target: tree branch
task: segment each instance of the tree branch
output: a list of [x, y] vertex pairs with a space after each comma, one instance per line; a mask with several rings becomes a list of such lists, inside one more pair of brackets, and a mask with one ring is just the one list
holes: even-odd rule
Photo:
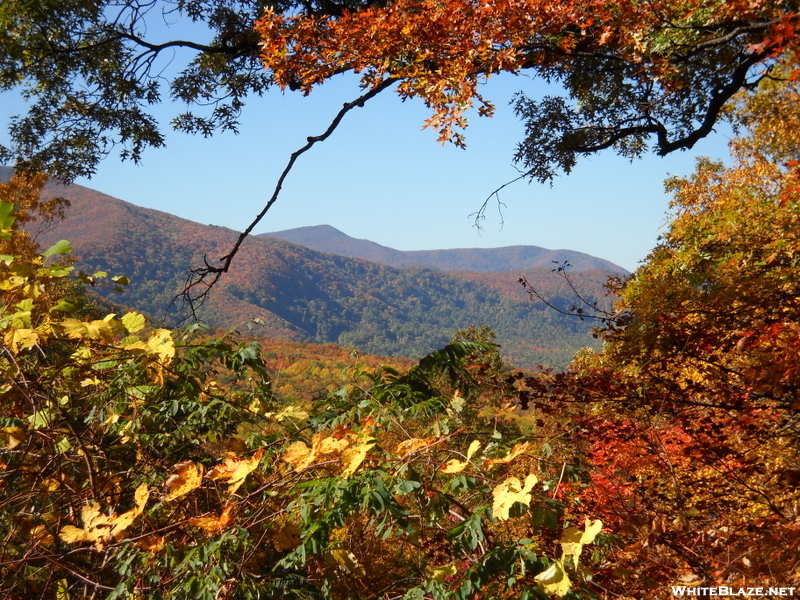
[[[322, 135], [308, 137], [306, 144], [292, 154], [286, 166], [278, 179], [274, 190], [270, 198], [261, 211], [244, 231], [240, 234], [231, 251], [218, 259], [220, 266], [213, 266], [204, 255], [204, 266], [190, 270], [183, 290], [178, 297], [188, 304], [192, 319], [196, 319], [196, 310], [204, 303], [213, 287], [225, 273], [229, 271], [233, 259], [238, 252], [244, 241], [263, 218], [278, 198], [285, 180], [299, 157], [313, 147], [316, 143], [324, 141], [333, 133], [347, 113], [357, 107], [363, 107], [366, 102], [394, 84], [398, 80], [391, 77], [384, 80], [379, 84], [353, 101], [345, 103]], [[199, 293], [195, 293], [196, 288], [202, 288]]]

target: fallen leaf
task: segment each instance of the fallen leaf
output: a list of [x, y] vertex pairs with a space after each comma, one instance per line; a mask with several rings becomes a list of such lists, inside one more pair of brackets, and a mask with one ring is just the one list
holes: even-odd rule
[[27, 437], [26, 430], [20, 427], [11, 426], [0, 428], [0, 442], [4, 442], [6, 450], [11, 450], [24, 441]]
[[54, 543], [55, 539], [49, 532], [45, 526], [40, 524], [32, 527], [28, 533], [28, 538], [32, 541], [34, 545], [39, 544], [48, 545]]

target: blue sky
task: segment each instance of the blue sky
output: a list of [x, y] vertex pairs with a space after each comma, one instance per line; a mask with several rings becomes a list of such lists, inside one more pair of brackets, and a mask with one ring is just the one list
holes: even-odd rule
[[[523, 244], [576, 250], [596, 255], [633, 270], [656, 243], [669, 201], [662, 190], [665, 176], [691, 174], [696, 156], [725, 157], [727, 137], [721, 133], [700, 142], [694, 150], [661, 158], [654, 156], [632, 163], [609, 152], [581, 161], [571, 175], [557, 178], [552, 186], [519, 182], [501, 191], [503, 218], [492, 205], [479, 232], [470, 216], [495, 188], [518, 175], [511, 163], [515, 145], [524, 131], [508, 103], [520, 88], [534, 97], [556, 92], [524, 76], [501, 75], [490, 80], [482, 93], [497, 106], [495, 118], [472, 117], [467, 132], [467, 150], [437, 144], [435, 131], [421, 129], [429, 112], [419, 100], [403, 102], [389, 89], [360, 108], [352, 110], [332, 136], [301, 157], [286, 182], [279, 200], [256, 229], [256, 233], [327, 223], [349, 234], [403, 250], [466, 247], [493, 247]], [[141, 164], [121, 163], [114, 155], [104, 160], [93, 179], [76, 182], [138, 205], [158, 209], [195, 221], [243, 230], [261, 209], [291, 153], [304, 144], [307, 136], [321, 134], [343, 103], [360, 95], [356, 78], [343, 75], [305, 96], [275, 89], [246, 105], [239, 135], [228, 133], [207, 139], [168, 132], [166, 148], [146, 151]], [[184, 107], [166, 104], [156, 112], [164, 124]], [[19, 111], [19, 103], [4, 96], [1, 120]]]

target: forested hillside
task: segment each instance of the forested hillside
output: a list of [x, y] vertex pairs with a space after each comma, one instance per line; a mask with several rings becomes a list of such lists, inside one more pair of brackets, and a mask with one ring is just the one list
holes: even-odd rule
[[396, 267], [421, 266], [450, 271], [516, 271], [540, 268], [550, 269], [553, 263], [569, 262], [575, 271], [598, 269], [625, 274], [625, 269], [606, 260], [583, 253], [570, 250], [552, 250], [535, 246], [512, 246], [500, 248], [468, 248], [413, 251], [401, 251], [367, 240], [353, 238], [328, 225], [319, 225], [261, 234], [260, 237], [272, 237], [282, 239], [317, 250], [363, 259]]
[[[335, 343], [373, 354], [417, 358], [445, 344], [457, 330], [486, 323], [495, 331], [506, 360], [520, 367], [565, 367], [578, 348], [598, 344], [590, 334], [592, 323], [556, 313], [540, 302], [532, 302], [517, 280], [520, 275], [526, 276], [554, 304], [568, 311], [576, 300], [565, 282], [548, 268], [493, 275], [484, 273], [482, 279], [418, 267], [399, 269], [367, 261], [319, 252], [276, 239], [248, 238], [239, 261], [197, 314], [214, 327], [230, 328], [255, 317], [264, 321], [263, 336], [304, 342]], [[157, 211], [140, 208], [80, 186], [50, 188], [45, 192], [62, 194], [73, 202], [64, 220], [38, 236], [44, 245], [66, 238], [75, 246], [78, 267], [88, 272], [100, 270], [128, 276], [132, 283], [119, 294], [99, 284], [94, 291], [122, 305], [134, 306], [173, 324], [185, 308], [174, 300], [186, 281], [188, 270], [202, 263], [204, 255], [215, 258], [228, 250], [238, 234], [225, 228], [201, 225]], [[592, 301], [605, 302], [606, 270], [573, 273], [573, 282]]]

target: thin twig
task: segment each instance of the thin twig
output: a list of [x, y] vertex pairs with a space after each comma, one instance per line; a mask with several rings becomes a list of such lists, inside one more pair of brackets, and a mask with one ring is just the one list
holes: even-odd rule
[[485, 215], [489, 202], [493, 197], [496, 198], [501, 219], [501, 230], [504, 223], [502, 212], [502, 207], [506, 205], [499, 199], [499, 192], [508, 186], [515, 183], [520, 180], [529, 176], [529, 172], [523, 172], [517, 177], [501, 185], [488, 195], [479, 209], [469, 215], [470, 219], [474, 217], [474, 226], [480, 230], [482, 228], [481, 221], [485, 219]]

